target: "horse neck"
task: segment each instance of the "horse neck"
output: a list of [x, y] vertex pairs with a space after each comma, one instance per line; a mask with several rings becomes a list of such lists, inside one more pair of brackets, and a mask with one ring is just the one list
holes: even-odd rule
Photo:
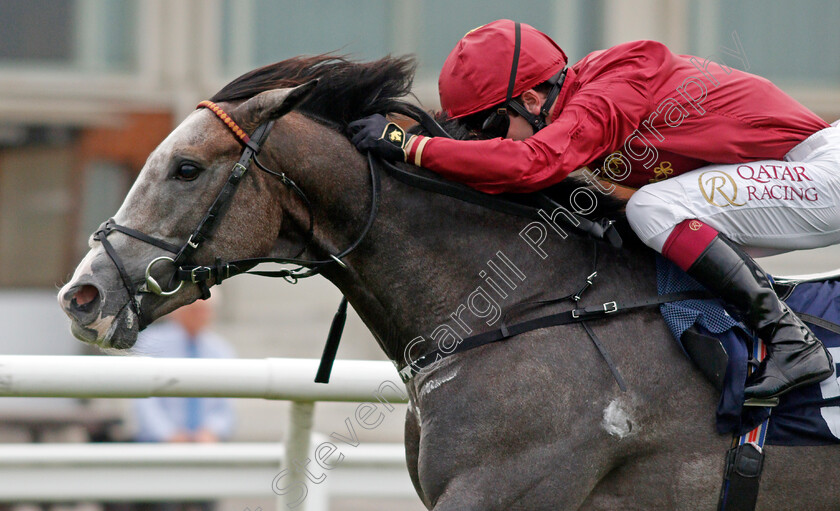
[[[463, 336], [499, 327], [499, 316], [515, 304], [569, 294], [579, 289], [592, 271], [593, 242], [570, 234], [565, 237], [549, 228], [549, 237], [541, 246], [545, 259], [519, 234], [531, 224], [530, 220], [502, 214], [450, 198], [410, 187], [394, 180], [378, 169], [382, 181], [379, 210], [371, 229], [361, 245], [346, 258], [347, 270], [332, 264], [323, 272], [345, 295], [376, 338], [386, 355], [395, 360], [401, 360], [406, 345], [419, 336], [428, 336], [438, 328], [449, 329]], [[299, 163], [307, 167], [300, 172], [302, 188], [310, 195], [316, 215], [316, 245], [334, 252], [349, 245], [361, 231], [370, 211], [371, 187], [367, 161], [345, 140], [331, 132], [330, 158], [300, 158]], [[613, 281], [625, 281], [631, 268], [610, 268]], [[309, 140], [296, 147], [324, 147], [324, 143]]]

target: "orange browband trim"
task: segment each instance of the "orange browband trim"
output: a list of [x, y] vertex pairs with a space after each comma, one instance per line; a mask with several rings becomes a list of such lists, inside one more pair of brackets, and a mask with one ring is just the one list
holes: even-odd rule
[[247, 144], [250, 143], [250, 138], [247, 133], [238, 126], [227, 113], [222, 110], [218, 105], [208, 100], [200, 102], [195, 109], [206, 108], [210, 110], [221, 119], [238, 138]]

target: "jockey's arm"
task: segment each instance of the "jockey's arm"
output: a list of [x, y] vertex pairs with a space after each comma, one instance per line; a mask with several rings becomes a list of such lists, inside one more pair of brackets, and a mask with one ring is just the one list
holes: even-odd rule
[[589, 90], [580, 90], [549, 125], [534, 135], [522, 141], [498, 138], [478, 141], [463, 141], [440, 138], [414, 137], [406, 146], [406, 161], [436, 172], [449, 179], [460, 182], [487, 193], [517, 192], [522, 193], [540, 190], [560, 181], [573, 171], [619, 148], [627, 136], [633, 132], [650, 109], [645, 89], [630, 81], [617, 81], [590, 85]]

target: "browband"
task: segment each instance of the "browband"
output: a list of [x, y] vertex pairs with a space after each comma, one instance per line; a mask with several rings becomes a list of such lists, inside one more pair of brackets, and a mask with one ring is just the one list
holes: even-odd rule
[[240, 141], [256, 153], [259, 153], [259, 146], [251, 141], [251, 139], [247, 133], [225, 112], [218, 105], [213, 102], [208, 100], [204, 100], [197, 105], [196, 109], [207, 108], [223, 121]]

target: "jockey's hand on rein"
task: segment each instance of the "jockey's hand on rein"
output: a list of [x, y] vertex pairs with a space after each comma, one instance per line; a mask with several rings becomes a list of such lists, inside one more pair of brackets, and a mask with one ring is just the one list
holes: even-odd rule
[[408, 139], [404, 130], [396, 124], [388, 121], [382, 114], [375, 114], [355, 121], [348, 124], [348, 130], [352, 135], [352, 142], [358, 150], [363, 152], [368, 151], [389, 161], [406, 161], [406, 154], [405, 149]]

